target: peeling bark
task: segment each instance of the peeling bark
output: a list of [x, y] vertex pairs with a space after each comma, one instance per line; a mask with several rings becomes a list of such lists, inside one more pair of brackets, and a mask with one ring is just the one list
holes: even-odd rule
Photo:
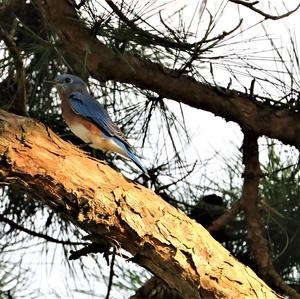
[[300, 146], [300, 123], [298, 113], [283, 108], [273, 107], [265, 103], [260, 103], [249, 96], [233, 90], [225, 90], [224, 92], [201, 83], [188, 76], [181, 76], [179, 72], [164, 67], [160, 65], [127, 53], [119, 54], [106, 46], [98, 40], [79, 18], [74, 7], [66, 0], [46, 0], [44, 1], [36, 1], [47, 19], [52, 23], [63, 42], [68, 55], [77, 57], [79, 61], [85, 61], [87, 68], [92, 76], [100, 80], [112, 80], [120, 82], [133, 84], [143, 89], [149, 89], [165, 97], [188, 105], [193, 107], [211, 112], [218, 116], [222, 117], [226, 120], [238, 123], [241, 127], [252, 131], [259, 136], [265, 135], [279, 140], [286, 144], [295, 145], [299, 150]]
[[152, 191], [130, 181], [101, 161], [88, 157], [84, 152], [61, 139], [42, 124], [28, 118], [22, 117], [0, 110], [0, 180], [7, 184], [14, 184], [33, 194], [41, 201], [92, 235], [95, 242], [106, 239], [123, 248], [133, 255], [132, 261], [148, 269], [185, 298], [280, 298], [249, 268], [240, 263], [212, 237], [203, 227], [187, 217], [183, 212], [169, 205]]

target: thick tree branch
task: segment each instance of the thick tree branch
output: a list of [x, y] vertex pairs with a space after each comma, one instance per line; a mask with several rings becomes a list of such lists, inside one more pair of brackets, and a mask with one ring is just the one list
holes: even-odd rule
[[0, 180], [7, 184], [14, 184], [33, 194], [41, 201], [83, 229], [92, 234], [94, 242], [106, 239], [123, 248], [133, 255], [132, 260], [151, 271], [185, 298], [279, 298], [251, 269], [241, 264], [234, 258], [219, 243], [215, 241], [203, 227], [190, 219], [179, 210], [166, 203], [152, 191], [130, 181], [104, 163], [91, 158], [69, 143], [62, 140], [49, 129], [33, 120], [0, 111]]
[[251, 246], [251, 250], [262, 275], [266, 280], [270, 280], [286, 294], [294, 298], [300, 298], [300, 295], [292, 288], [286, 284], [274, 267], [272, 261], [269, 250], [269, 244], [266, 235], [264, 223], [258, 207], [259, 195], [259, 182], [261, 175], [259, 160], [258, 141], [258, 136], [248, 131], [244, 130], [243, 153], [243, 162], [245, 166], [244, 173], [244, 182], [241, 199], [241, 203], [242, 207], [245, 212], [248, 234], [248, 238]]
[[77, 16], [76, 11], [66, 0], [51, 0], [40, 1], [36, 0], [39, 4], [46, 17], [53, 24], [62, 40], [69, 55], [75, 55], [81, 61], [86, 61], [86, 66], [93, 77], [104, 80], [113, 80], [133, 84], [141, 88], [154, 91], [164, 97], [201, 109], [209, 111], [230, 121], [234, 121], [244, 128], [250, 129], [258, 135], [265, 135], [269, 137], [278, 139], [285, 143], [294, 145], [300, 149], [300, 123], [298, 114], [286, 109], [279, 109], [258, 102], [246, 95], [233, 91], [220, 93], [220, 89], [215, 89], [196, 81], [192, 78], [187, 76], [180, 76], [180, 72], [165, 68], [161, 65], [144, 60], [126, 53], [121, 55], [110, 49], [99, 41]]

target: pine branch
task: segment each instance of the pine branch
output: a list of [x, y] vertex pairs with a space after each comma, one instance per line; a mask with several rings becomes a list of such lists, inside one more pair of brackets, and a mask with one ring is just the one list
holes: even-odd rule
[[151, 271], [185, 298], [193, 299], [208, 298], [238, 298], [242, 293], [244, 297], [280, 298], [249, 268], [241, 264], [226, 250], [200, 225], [190, 219], [182, 212], [166, 203], [152, 191], [130, 181], [104, 163], [88, 157], [85, 153], [64, 141], [44, 126], [31, 119], [0, 111], [0, 179], [2, 183], [15, 185], [34, 195], [39, 200], [76, 225], [93, 235], [93, 241], [108, 239], [133, 255], [131, 261], [135, 262]]
[[32, 236], [36, 237], [41, 238], [49, 242], [58, 244], [67, 245], [85, 245], [88, 243], [82, 242], [75, 242], [68, 240], [60, 240], [52, 237], [43, 233], [40, 233], [26, 228], [19, 224], [18, 224], [10, 219], [9, 219], [2, 214], [0, 214], [0, 221], [9, 224], [12, 229], [16, 229], [20, 231], [24, 232]]
[[281, 15], [275, 16], [267, 13], [255, 7], [255, 5], [259, 3], [259, 1], [250, 2], [246, 1], [238, 0], [229, 0], [230, 2], [244, 6], [261, 15], [266, 19], [277, 20], [288, 17], [289, 16], [295, 12], [300, 8], [300, 2], [296, 7], [296, 8]]
[[248, 238], [251, 246], [251, 250], [263, 277], [268, 280], [269, 279], [285, 293], [293, 298], [300, 298], [300, 294], [294, 289], [287, 285], [282, 278], [273, 265], [270, 253], [269, 243], [266, 237], [265, 227], [258, 207], [259, 197], [259, 182], [261, 175], [259, 160], [258, 141], [258, 136], [244, 129], [244, 138], [242, 150], [243, 152], [243, 162], [245, 166], [244, 173], [244, 182], [241, 199], [241, 204], [244, 211], [245, 211], [248, 234]]
[[113, 80], [134, 85], [143, 89], [148, 89], [157, 93], [162, 97], [186, 104], [193, 107], [211, 112], [229, 121], [234, 121], [242, 127], [251, 130], [260, 136], [266, 135], [271, 138], [275, 138], [287, 144], [294, 145], [300, 149], [300, 136], [299, 132], [300, 121], [297, 113], [284, 108], [273, 107], [265, 103], [259, 102], [249, 95], [237, 91], [219, 87], [214, 88], [198, 82], [191, 77], [181, 75], [180, 71], [173, 70], [157, 64], [126, 53], [121, 55], [108, 48], [95, 37], [79, 18], [74, 8], [67, 4], [66, 0], [56, 1], [46, 0], [42, 3], [37, 1], [46, 18], [53, 24], [64, 43], [65, 50], [72, 56], [76, 55], [81, 61], [86, 61], [86, 65], [91, 75], [100, 80]]
[[4, 43], [6, 44], [7, 48], [10, 52], [14, 62], [16, 71], [16, 80], [15, 80], [17, 84], [17, 93], [15, 98], [13, 102], [14, 104], [14, 111], [15, 111], [20, 115], [26, 115], [26, 103], [27, 99], [26, 98], [26, 83], [25, 72], [22, 59], [20, 54], [21, 54], [14, 41], [12, 36], [11, 36], [3, 29], [1, 25], [0, 26], [0, 39], [3, 39]]

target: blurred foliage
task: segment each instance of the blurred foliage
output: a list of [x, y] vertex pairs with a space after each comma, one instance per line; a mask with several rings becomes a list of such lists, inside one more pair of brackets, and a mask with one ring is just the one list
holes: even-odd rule
[[[212, 161], [200, 159], [188, 128], [188, 118], [182, 105], [173, 103], [150, 91], [142, 90], [130, 85], [113, 82], [99, 82], [90, 77], [83, 61], [67, 55], [57, 35], [32, 1], [17, 1], [16, 5], [4, 14], [0, 12], [0, 26], [14, 42], [22, 59], [26, 76], [26, 111], [28, 115], [43, 122], [63, 138], [83, 147], [82, 142], [67, 130], [60, 113], [60, 103], [49, 81], [59, 73], [68, 72], [83, 76], [89, 83], [91, 93], [104, 104], [113, 118], [136, 147], [138, 153], [145, 157], [145, 163], [149, 169], [150, 181], [136, 173], [129, 162], [120, 157], [92, 150], [85, 145], [85, 150], [97, 158], [107, 160], [111, 166], [119, 169], [131, 178], [155, 190], [164, 200], [181, 209], [206, 227], [240, 199], [243, 171], [240, 154], [227, 159], [220, 153], [212, 158], [219, 163], [218, 174], [205, 172]], [[242, 27], [238, 17], [233, 26], [224, 26], [228, 3], [222, 0], [213, 11], [206, 10], [205, 1], [195, 2], [193, 14], [186, 15], [185, 6], [175, 6], [176, 1], [162, 2], [123, 1], [115, 2], [130, 23], [123, 22], [104, 1], [80, 1], [78, 12], [95, 35], [108, 46], [121, 53], [127, 52], [180, 71], [206, 84], [220, 88], [228, 85], [223, 78], [229, 78], [230, 86], [248, 94], [250, 83], [255, 78], [256, 88], [255, 98], [265, 104], [298, 111], [299, 67], [296, 44], [291, 36], [287, 62], [268, 34], [260, 35], [253, 28], [257, 29], [264, 21]], [[24, 232], [4, 222], [0, 222], [0, 261], [0, 274], [0, 298], [28, 298], [43, 297], [46, 293], [54, 298], [62, 296], [55, 284], [39, 291], [38, 286], [42, 281], [33, 281], [32, 272], [37, 263], [46, 268], [45, 273], [59, 272], [57, 264], [61, 264], [70, 275], [61, 282], [64, 288], [63, 294], [78, 293], [93, 297], [104, 296], [103, 282], [107, 283], [108, 269], [104, 259], [95, 255], [73, 262], [68, 261], [69, 251], [81, 248], [76, 242], [81, 242], [84, 234], [59, 215], [54, 214], [32, 195], [12, 187], [2, 187], [0, 213], [29, 230], [42, 233], [58, 240], [72, 240], [75, 245], [55, 244]], [[269, 143], [265, 148], [267, 155], [262, 163], [263, 175], [260, 188], [261, 196], [260, 209], [265, 222], [275, 267], [291, 285], [298, 287], [300, 258], [299, 247], [299, 207], [300, 189], [297, 160], [291, 149], [281, 155], [283, 147]], [[0, 44], [0, 108], [15, 112], [16, 91], [19, 83], [16, 79], [16, 66], [11, 52], [3, 40]], [[239, 259], [256, 270], [247, 241], [243, 214], [241, 212], [234, 221], [213, 235]], [[145, 271], [131, 266], [117, 259], [114, 287], [125, 294], [137, 288], [150, 275]], [[270, 40], [270, 47], [258, 55], [257, 47]], [[264, 62], [276, 61], [277, 70], [263, 68]], [[24, 266], [32, 260], [31, 271]], [[224, 30], [231, 33], [222, 37]], [[27, 293], [21, 292], [27, 288], [31, 290]], [[246, 78], [245, 84], [241, 77]]]

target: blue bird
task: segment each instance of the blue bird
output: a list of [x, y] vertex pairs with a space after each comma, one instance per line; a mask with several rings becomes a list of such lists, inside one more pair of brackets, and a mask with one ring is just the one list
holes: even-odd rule
[[57, 76], [54, 80], [54, 82], [61, 100], [62, 116], [73, 133], [82, 140], [93, 148], [117, 153], [132, 160], [143, 172], [147, 174], [147, 170], [135, 154], [133, 147], [129, 144], [121, 130], [117, 126], [111, 119], [103, 106], [92, 96], [88, 92], [86, 83], [79, 77], [69, 74], [63, 74]]

